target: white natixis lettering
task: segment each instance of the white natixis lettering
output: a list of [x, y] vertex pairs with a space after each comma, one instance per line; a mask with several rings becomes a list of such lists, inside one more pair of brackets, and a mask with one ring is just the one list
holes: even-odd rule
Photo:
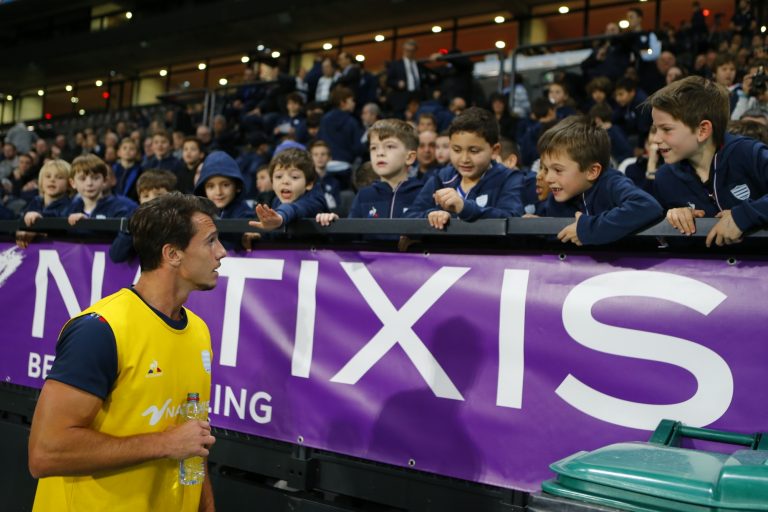
[[220, 275], [228, 277], [224, 313], [224, 317], [220, 358], [220, 365], [234, 367], [237, 363], [237, 355], [239, 338], [240, 314], [245, 282], [246, 279], [258, 279], [281, 280], [283, 271], [284, 260], [278, 259], [262, 259], [229, 257], [222, 260], [221, 265], [218, 271]]
[[245, 419], [245, 412], [247, 396], [247, 390], [243, 388], [240, 389], [240, 393], [239, 402], [237, 397], [235, 394], [233, 389], [227, 386], [225, 389], [224, 408], [224, 416], [230, 416], [230, 407], [234, 408], [237, 415], [241, 420]]
[[579, 343], [599, 352], [672, 364], [691, 372], [697, 381], [698, 389], [692, 397], [680, 403], [659, 405], [627, 401], [596, 391], [569, 374], [556, 390], [557, 394], [569, 404], [588, 415], [613, 424], [638, 429], [653, 430], [662, 418], [674, 418], [692, 426], [705, 426], [715, 421], [727, 411], [733, 397], [733, 376], [727, 363], [714, 351], [691, 341], [671, 336], [611, 326], [599, 323], [591, 315], [592, 306], [602, 299], [622, 296], [658, 298], [684, 305], [706, 316], [727, 298], [722, 292], [702, 282], [670, 273], [646, 271], [621, 271], [595, 276], [577, 285], [568, 295], [563, 306], [563, 322], [568, 333]]
[[435, 358], [411, 328], [427, 310], [454, 284], [468, 271], [469, 267], [442, 267], [397, 311], [363, 263], [342, 262], [341, 265], [373, 311], [383, 323], [382, 327], [366, 345], [330, 380], [333, 382], [354, 384], [394, 346], [399, 344], [435, 395], [442, 398], [463, 400], [462, 396]]
[[43, 338], [46, 312], [48, 289], [48, 272], [52, 275], [66, 306], [69, 317], [77, 315], [81, 310], [72, 286], [59, 258], [57, 251], [53, 250], [39, 250], [39, 261], [35, 278], [35, 284], [36, 292], [32, 326], [32, 337]]
[[[82, 309], [77, 300], [71, 283], [61, 262], [57, 250], [39, 250], [39, 261], [35, 279], [36, 292], [32, 326], [32, 337], [43, 338], [46, 312], [48, 289], [48, 271], [52, 275], [66, 306], [69, 317], [77, 315]], [[91, 296], [91, 305], [101, 299], [105, 269], [105, 251], [95, 251], [92, 269]]]
[[105, 251], [95, 251], [92, 269], [92, 277], [91, 300], [90, 304], [94, 304], [102, 298], [103, 283], [105, 270]]
[[309, 378], [312, 359], [316, 306], [316, 291], [319, 265], [317, 261], [302, 261], [299, 275], [298, 290], [298, 301], [295, 340], [292, 361], [291, 374], [298, 377]]
[[24, 257], [24, 252], [19, 250], [18, 248], [14, 246], [0, 253], [0, 287], [2, 287], [10, 276], [14, 274], [22, 264]]
[[528, 270], [519, 270], [505, 269], [501, 290], [499, 330], [499, 367], [496, 404], [499, 406], [522, 409], [524, 369], [525, 313], [525, 306], [529, 274]]
[[[262, 424], [266, 424], [271, 421], [272, 413], [272, 406], [269, 404], [272, 398], [270, 394], [261, 391], [254, 394], [249, 401], [249, 412], [252, 419], [257, 423]], [[263, 400], [267, 404], [260, 404]]]
[[166, 410], [171, 403], [172, 399], [168, 398], [164, 403], [159, 410], [157, 406], [153, 405], [148, 408], [142, 413], [142, 417], [149, 415], [151, 415], [149, 423], [152, 426], [156, 425], [162, 418]]

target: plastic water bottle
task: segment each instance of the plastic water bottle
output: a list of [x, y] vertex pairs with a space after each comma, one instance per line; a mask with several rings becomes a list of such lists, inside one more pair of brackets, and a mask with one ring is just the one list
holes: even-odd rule
[[[205, 476], [205, 463], [203, 457], [197, 456], [193, 456], [180, 461], [179, 481], [183, 485], [197, 485], [203, 483]], [[200, 403], [198, 393], [188, 393], [186, 402], [183, 406], [182, 413], [186, 420], [207, 420], [207, 411]]]

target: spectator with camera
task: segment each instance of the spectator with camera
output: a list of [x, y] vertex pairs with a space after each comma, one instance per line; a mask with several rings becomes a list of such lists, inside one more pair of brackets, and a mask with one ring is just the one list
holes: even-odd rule
[[750, 65], [742, 83], [741, 92], [731, 115], [731, 120], [738, 121], [747, 111], [756, 110], [760, 110], [768, 114], [768, 77], [765, 70], [768, 69], [768, 61], [761, 60], [759, 61], [753, 61]]

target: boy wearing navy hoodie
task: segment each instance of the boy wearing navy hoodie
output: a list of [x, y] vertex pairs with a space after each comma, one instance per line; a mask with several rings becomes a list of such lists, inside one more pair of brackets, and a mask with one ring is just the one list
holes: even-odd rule
[[707, 235], [706, 242], [708, 248], [714, 242], [719, 246], [739, 242], [747, 231], [768, 227], [768, 147], [759, 141], [725, 133], [729, 115], [729, 96], [725, 88], [701, 77], [692, 76], [671, 84], [653, 94], [648, 100], [657, 130], [651, 142], [658, 144], [660, 153], [666, 163], [656, 173], [655, 189], [657, 197], [667, 212], [667, 220], [683, 234], [690, 235], [696, 231], [695, 218], [716, 217], [720, 219]]
[[[254, 214], [245, 200], [245, 192], [244, 183], [240, 169], [235, 160], [224, 151], [214, 151], [205, 158], [201, 171], [200, 178], [195, 187], [194, 191], [195, 195], [205, 197], [211, 200], [219, 211], [219, 219], [234, 219], [253, 218]], [[244, 248], [240, 236], [222, 235], [221, 242], [227, 250]]]
[[[419, 139], [413, 126], [402, 120], [394, 119], [377, 120], [369, 130], [371, 164], [374, 171], [380, 180], [367, 187], [361, 188], [353, 200], [348, 218], [403, 218], [422, 187], [422, 182], [418, 177], [408, 178], [409, 167], [415, 160]], [[321, 213], [316, 216], [316, 221], [325, 227], [340, 217], [334, 213]]]
[[426, 218], [431, 226], [442, 230], [452, 217], [471, 222], [483, 218], [497, 218], [518, 217], [523, 215], [522, 193], [523, 187], [523, 173], [513, 172], [493, 160], [500, 151], [498, 122], [491, 112], [474, 106], [466, 110], [452, 121], [449, 130], [452, 164], [441, 169], [428, 179], [406, 215], [411, 218]]
[[546, 215], [554, 217], [575, 217], [574, 221], [559, 232], [557, 236], [563, 243], [571, 242], [579, 246], [605, 244], [618, 240], [662, 218], [662, 208], [653, 197], [635, 186], [632, 181], [619, 171], [609, 168], [610, 152], [610, 140], [607, 132], [593, 124], [586, 116], [570, 116], [548, 130], [539, 138], [538, 149], [541, 155], [541, 167], [551, 194], [545, 206]]

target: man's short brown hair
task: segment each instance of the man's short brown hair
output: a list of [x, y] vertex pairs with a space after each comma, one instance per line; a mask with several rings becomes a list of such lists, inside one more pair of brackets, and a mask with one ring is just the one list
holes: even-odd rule
[[651, 95], [643, 104], [664, 112], [683, 123], [692, 130], [696, 130], [702, 121], [709, 120], [712, 125], [713, 140], [716, 147], [722, 146], [730, 115], [730, 109], [729, 94], [726, 88], [700, 76], [689, 76], [668, 85]]
[[164, 244], [170, 244], [182, 250], [187, 248], [191, 240], [196, 233], [195, 226], [192, 219], [195, 213], [202, 213], [214, 219], [217, 213], [217, 207], [207, 198], [176, 192], [158, 197], [139, 206], [134, 212], [129, 222], [129, 229], [133, 238], [133, 245], [139, 257], [142, 271], [151, 271], [159, 268], [163, 258], [162, 253]]
[[271, 160], [269, 168], [269, 174], [271, 179], [277, 167], [286, 168], [296, 168], [302, 171], [306, 179], [307, 184], [314, 183], [317, 177], [312, 158], [308, 151], [296, 148], [291, 148], [280, 152]]
[[585, 116], [579, 115], [567, 117], [543, 133], [539, 139], [537, 146], [540, 156], [549, 155], [564, 152], [579, 165], [580, 171], [584, 172], [594, 163], [600, 164], [603, 170], [609, 168], [610, 156], [610, 140], [606, 130], [598, 127]]
[[376, 121], [370, 128], [369, 137], [369, 141], [373, 135], [377, 135], [380, 140], [390, 138], [394, 138], [402, 142], [408, 151], [414, 151], [418, 149], [419, 142], [418, 135], [415, 128], [406, 121], [392, 118], [393, 119], [384, 119]]

